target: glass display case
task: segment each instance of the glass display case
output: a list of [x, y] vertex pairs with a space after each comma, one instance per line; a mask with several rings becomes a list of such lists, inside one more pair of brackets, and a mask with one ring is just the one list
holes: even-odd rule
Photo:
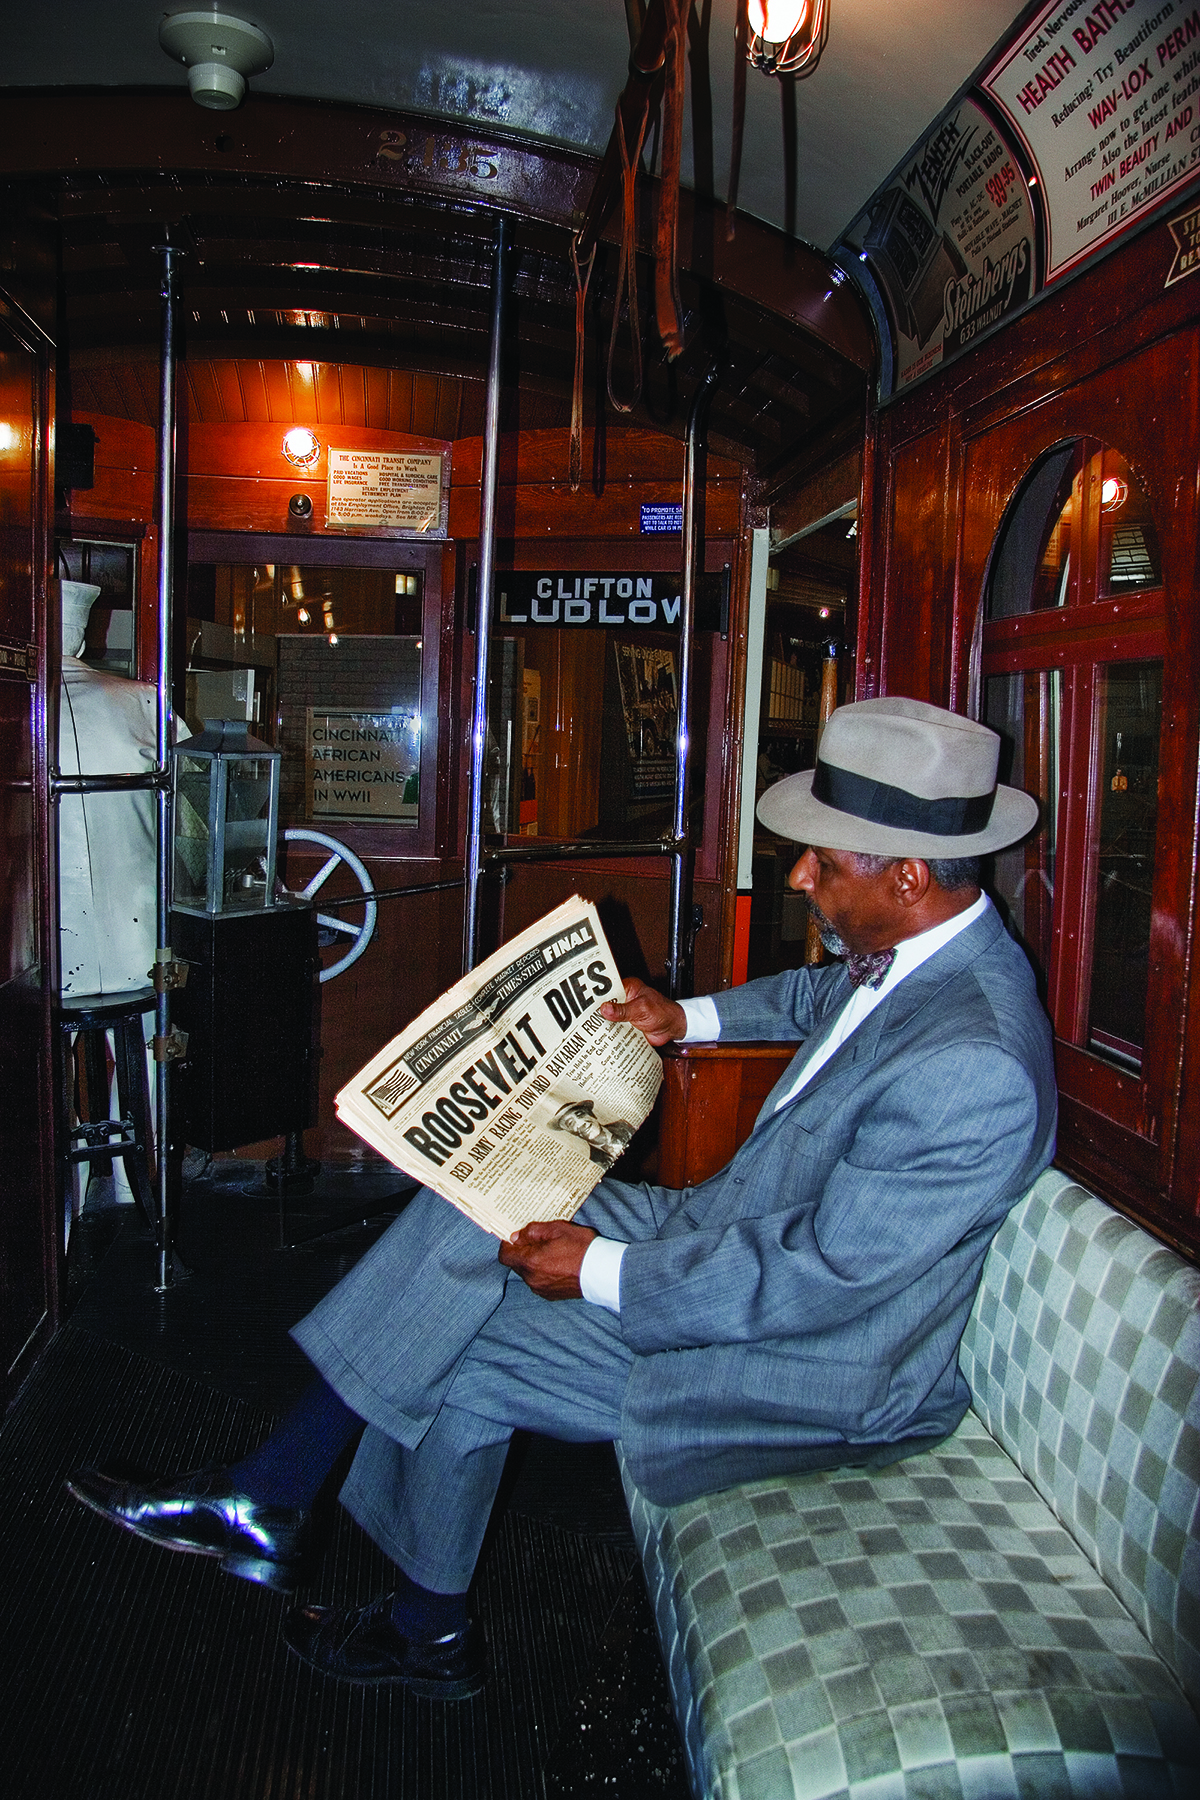
[[175, 836], [172, 904], [178, 909], [210, 915], [240, 913], [272, 907], [274, 896], [281, 754], [249, 735], [246, 720], [205, 720], [204, 730], [174, 751]]

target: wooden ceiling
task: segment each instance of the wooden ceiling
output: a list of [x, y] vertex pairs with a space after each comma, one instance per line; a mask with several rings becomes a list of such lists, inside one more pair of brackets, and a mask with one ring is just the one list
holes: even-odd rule
[[[298, 181], [146, 174], [66, 176], [59, 183], [62, 290], [71, 407], [151, 422], [157, 417], [160, 258], [154, 249], [166, 226], [184, 249], [180, 277], [184, 334], [183, 376], [189, 416], [198, 420], [364, 424], [448, 439], [481, 432], [490, 321], [495, 214], [390, 192]], [[682, 282], [688, 346], [675, 364], [666, 363], [653, 333], [650, 262], [638, 259], [646, 391], [627, 422], [682, 436], [692, 395], [715, 355], [723, 365], [708, 434], [715, 451], [738, 458], [764, 481], [780, 475], [815, 439], [862, 420], [865, 372], [801, 325], [689, 274]], [[503, 419], [505, 430], [567, 425], [575, 350], [575, 288], [566, 230], [519, 219], [512, 226]], [[625, 422], [604, 397], [604, 374], [617, 274], [616, 251], [601, 245], [588, 294], [585, 405], [587, 418]], [[623, 322], [613, 373], [619, 394], [633, 385], [628, 328]]]
[[[187, 356], [181, 370], [181, 399], [190, 420], [206, 423], [261, 422], [265, 423], [362, 426], [442, 439], [454, 439], [483, 431], [484, 385], [482, 380], [356, 365], [222, 357]], [[93, 412], [155, 425], [158, 411], [158, 358], [126, 352], [118, 356], [94, 352], [76, 361], [71, 372], [71, 404], [75, 412]]]

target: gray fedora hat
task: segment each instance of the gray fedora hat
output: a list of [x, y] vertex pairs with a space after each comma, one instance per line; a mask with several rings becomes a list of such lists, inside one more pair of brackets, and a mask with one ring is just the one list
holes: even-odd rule
[[780, 779], [758, 801], [757, 816], [771, 830], [794, 841], [834, 849], [902, 857], [957, 858], [998, 850], [1023, 838], [1037, 823], [1037, 800], [1023, 791], [996, 784], [1000, 738], [989, 728], [950, 711], [904, 697], [887, 697], [848, 704], [832, 712], [822, 737], [816, 768]]

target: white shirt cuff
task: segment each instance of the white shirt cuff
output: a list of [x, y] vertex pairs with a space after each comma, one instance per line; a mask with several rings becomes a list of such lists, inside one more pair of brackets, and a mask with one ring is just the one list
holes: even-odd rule
[[589, 1244], [581, 1265], [579, 1278], [582, 1296], [588, 1302], [603, 1306], [619, 1316], [620, 1310], [620, 1264], [628, 1244], [596, 1236]]
[[720, 1036], [720, 1020], [713, 999], [707, 996], [684, 999], [679, 1002], [687, 1019], [687, 1029], [677, 1041], [683, 1043], [716, 1041]]

